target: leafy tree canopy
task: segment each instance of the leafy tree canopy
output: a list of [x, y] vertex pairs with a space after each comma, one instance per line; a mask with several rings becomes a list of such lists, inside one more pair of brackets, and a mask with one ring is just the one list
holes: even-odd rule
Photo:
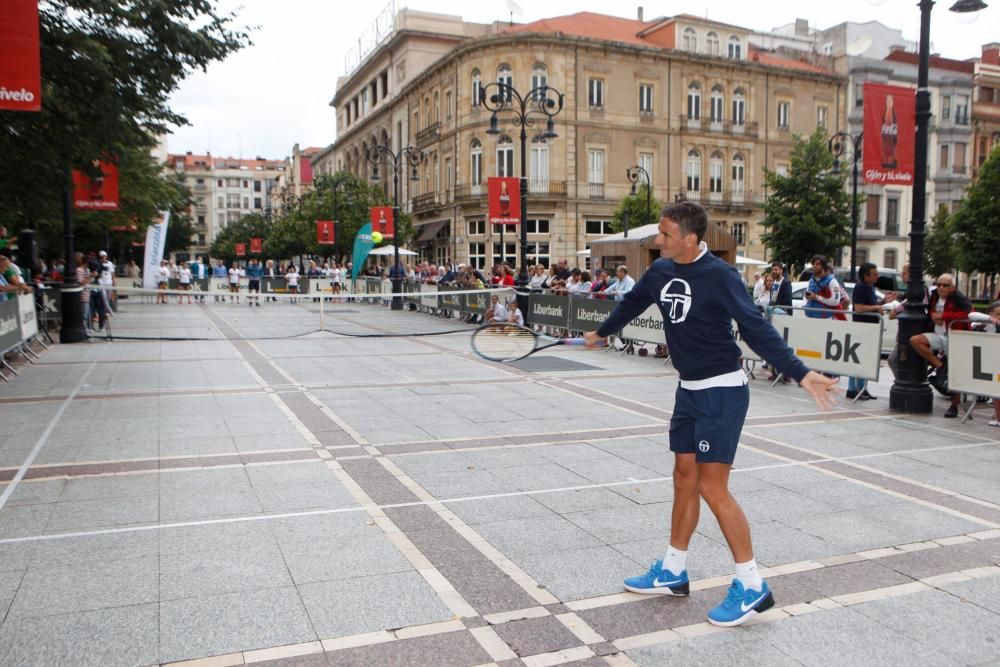
[[976, 271], [991, 275], [1000, 272], [1000, 146], [995, 146], [990, 155], [981, 166], [975, 183], [969, 188], [961, 206], [951, 219], [957, 249], [958, 263], [964, 271]]
[[955, 238], [954, 227], [954, 218], [950, 215], [947, 205], [941, 204], [934, 216], [925, 239], [925, 249], [924, 268], [926, 273], [933, 276], [951, 272], [959, 265], [958, 248]]
[[761, 238], [775, 258], [792, 267], [800, 268], [816, 254], [835, 256], [836, 251], [849, 243], [850, 227], [851, 197], [844, 187], [845, 173], [833, 173], [833, 159], [822, 131], [818, 129], [812, 136], [805, 138], [794, 136], [790, 166], [786, 176], [765, 169], [765, 181], [770, 194], [766, 205], [763, 225], [767, 232]]
[[659, 213], [662, 209], [662, 203], [654, 196], [650, 196], [647, 206], [647, 194], [649, 194], [649, 186], [644, 182], [637, 187], [636, 194], [627, 196], [621, 200], [614, 214], [612, 221], [612, 229], [617, 233], [623, 231], [626, 211], [628, 213], [629, 227], [633, 229], [646, 224], [654, 224], [659, 222]]

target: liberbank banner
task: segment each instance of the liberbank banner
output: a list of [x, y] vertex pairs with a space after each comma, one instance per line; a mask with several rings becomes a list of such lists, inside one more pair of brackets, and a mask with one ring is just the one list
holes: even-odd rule
[[914, 169], [915, 119], [915, 90], [908, 88], [865, 82], [863, 96], [864, 121], [863, 156], [864, 182], [882, 185], [912, 185]]

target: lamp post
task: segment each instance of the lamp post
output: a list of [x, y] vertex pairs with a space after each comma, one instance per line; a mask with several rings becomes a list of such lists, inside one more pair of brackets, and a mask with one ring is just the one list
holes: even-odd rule
[[[646, 213], [645, 224], [651, 224], [652, 220], [651, 199], [651, 177], [648, 171], [640, 165], [634, 165], [626, 169], [626, 176], [631, 185], [630, 195], [636, 195], [636, 186], [639, 180], [640, 176], [644, 176], [647, 187], [646, 198]], [[624, 221], [624, 237], [628, 238], [628, 223], [627, 206]]]
[[87, 337], [83, 321], [82, 290], [88, 288], [79, 283], [76, 269], [74, 235], [72, 216], [72, 189], [68, 183], [63, 192], [63, 220], [65, 263], [61, 288], [61, 318], [60, 343], [75, 343], [84, 341]]
[[[830, 138], [828, 143], [829, 149], [834, 158], [833, 169], [834, 174], [840, 174], [840, 161], [847, 156], [852, 166], [851, 215], [851, 238], [850, 271], [849, 276], [852, 283], [856, 282], [857, 251], [858, 207], [857, 196], [859, 172], [859, 164], [863, 158], [863, 132], [853, 136], [840, 130]], [[850, 148], [850, 156], [846, 155]]]
[[[911, 337], [925, 332], [927, 319], [923, 278], [928, 142], [928, 133], [931, 110], [930, 93], [928, 89], [930, 31], [931, 10], [934, 4], [933, 0], [920, 0], [921, 19], [916, 104], [916, 131], [914, 177], [910, 239], [910, 272], [905, 307], [899, 318], [899, 332], [897, 342], [899, 352], [898, 369], [890, 394], [890, 411], [911, 413], [930, 413], [932, 409], [932, 393], [926, 379], [926, 363], [911, 347], [909, 341]], [[949, 10], [958, 13], [969, 13], [984, 9], [987, 5], [981, 0], [958, 0]]]
[[[545, 139], [553, 139], [559, 137], [555, 131], [553, 117], [561, 111], [564, 105], [564, 95], [557, 90], [546, 85], [533, 88], [527, 96], [523, 96], [511, 85], [504, 83], [490, 83], [480, 88], [480, 103], [492, 113], [487, 134], [494, 136], [500, 134], [497, 114], [509, 110], [513, 112], [513, 125], [520, 128], [520, 216], [520, 235], [519, 269], [516, 283], [519, 288], [527, 287], [529, 280], [527, 265], [527, 231], [526, 227], [528, 191], [526, 149], [528, 128], [533, 126], [536, 118], [546, 117], [546, 130], [541, 136]], [[505, 256], [505, 248], [501, 247], [501, 256]], [[496, 90], [491, 94], [487, 93], [490, 88]]]
[[405, 146], [395, 153], [390, 148], [379, 143], [370, 147], [366, 156], [367, 160], [373, 165], [371, 179], [374, 183], [379, 181], [379, 165], [384, 164], [391, 168], [393, 176], [393, 223], [395, 227], [393, 240], [394, 248], [394, 266], [390, 274], [393, 296], [391, 304], [391, 310], [403, 310], [402, 294], [402, 270], [399, 258], [399, 170], [408, 167], [411, 171], [411, 181], [419, 181], [419, 176], [417, 168], [426, 158], [423, 152], [412, 146]]

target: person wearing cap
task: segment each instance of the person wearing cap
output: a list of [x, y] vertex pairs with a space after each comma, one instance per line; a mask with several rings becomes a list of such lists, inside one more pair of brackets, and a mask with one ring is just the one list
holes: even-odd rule
[[109, 315], [116, 305], [116, 294], [112, 288], [116, 285], [115, 272], [116, 268], [113, 262], [111, 262], [106, 251], [102, 250], [99, 253], [99, 259], [100, 269], [98, 275], [98, 285], [101, 291]]

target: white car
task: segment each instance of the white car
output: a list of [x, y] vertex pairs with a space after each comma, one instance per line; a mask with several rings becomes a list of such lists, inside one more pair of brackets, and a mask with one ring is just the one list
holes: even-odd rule
[[[882, 354], [889, 354], [895, 346], [898, 330], [898, 322], [894, 319], [889, 319], [888, 314], [894, 307], [894, 303], [883, 305], [883, 319], [884, 329], [882, 339]], [[805, 294], [809, 285], [808, 281], [792, 282], [792, 292], [793, 316], [805, 316], [804, 308], [807, 302]], [[850, 295], [853, 291], [854, 283], [844, 283], [844, 287]], [[876, 294], [879, 299], [884, 298], [884, 293], [876, 288]]]

